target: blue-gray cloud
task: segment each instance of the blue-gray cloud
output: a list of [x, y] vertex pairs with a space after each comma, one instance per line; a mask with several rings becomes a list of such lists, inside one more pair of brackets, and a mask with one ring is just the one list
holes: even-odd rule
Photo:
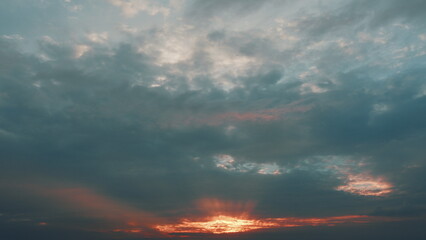
[[[119, 216], [138, 210], [172, 222], [185, 217], [200, 217], [207, 214], [196, 206], [201, 199], [217, 199], [235, 204], [254, 202], [253, 215], [264, 217], [320, 217], [350, 215], [365, 215], [400, 218], [424, 218], [425, 199], [424, 160], [426, 86], [424, 81], [426, 53], [423, 20], [424, 4], [420, 1], [394, 1], [369, 2], [335, 1], [324, 5], [291, 2], [207, 1], [163, 2], [171, 13], [138, 26], [137, 17], [150, 18], [142, 11], [129, 18], [122, 16], [122, 9], [105, 2], [100, 6], [114, 13], [111, 18], [123, 21], [109, 26], [88, 23], [80, 27], [64, 18], [80, 16], [82, 20], [89, 16], [96, 4], [72, 1], [33, 1], [28, 5], [7, 1], [1, 4], [4, 19], [0, 33], [0, 135], [1, 195], [0, 222], [8, 228], [4, 238], [25, 239], [14, 230], [20, 228], [45, 236], [41, 227], [51, 228], [54, 235], [70, 227], [71, 235], [103, 239], [109, 236], [93, 234], [103, 226], [110, 228], [123, 219], [110, 220], [100, 218], [99, 214], [111, 214], [105, 206], [116, 206]], [[103, 202], [91, 212], [85, 197]], [[82, 196], [65, 200], [73, 190]], [[227, 24], [216, 22], [218, 16], [231, 21]], [[86, 222], [90, 229], [79, 230]], [[79, 5], [78, 9], [66, 8], [73, 4]], [[67, 27], [63, 35], [57, 28]], [[241, 19], [251, 19], [245, 25]]]

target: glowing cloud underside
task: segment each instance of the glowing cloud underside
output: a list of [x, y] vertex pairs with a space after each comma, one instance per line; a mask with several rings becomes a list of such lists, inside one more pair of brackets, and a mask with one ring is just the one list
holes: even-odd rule
[[389, 194], [393, 191], [393, 185], [380, 178], [375, 178], [371, 176], [361, 174], [359, 175], [349, 175], [346, 184], [337, 187], [336, 190], [343, 191], [354, 194], [366, 196], [385, 196]]
[[271, 223], [253, 220], [245, 219], [240, 219], [235, 217], [223, 216], [218, 216], [206, 221], [196, 221], [184, 220], [181, 224], [163, 225], [155, 227], [162, 232], [171, 233], [188, 233], [192, 232], [199, 233], [212, 233], [216, 234], [229, 233], [245, 232], [262, 228], [275, 227], [275, 223]]
[[359, 215], [340, 216], [336, 217], [318, 218], [275, 218], [253, 219], [221, 215], [219, 216], [212, 217], [203, 221], [193, 221], [186, 219], [181, 222], [176, 224], [162, 225], [155, 226], [156, 229], [162, 232], [170, 234], [189, 234], [193, 233], [216, 234], [239, 233], [262, 229], [283, 228], [290, 228], [308, 226], [334, 226], [338, 224], [351, 223], [364, 223], [382, 221], [393, 221], [396, 219], [392, 219], [380, 217], [374, 217]]

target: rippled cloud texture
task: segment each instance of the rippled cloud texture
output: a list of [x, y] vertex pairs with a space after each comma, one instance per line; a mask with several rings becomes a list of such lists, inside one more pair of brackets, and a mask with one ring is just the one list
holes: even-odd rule
[[308, 0], [89, 0], [2, 0], [0, 4], [0, 239], [47, 239], [197, 239], [424, 239], [426, 218], [426, 3], [422, 0], [330, 0], [326, 1]]

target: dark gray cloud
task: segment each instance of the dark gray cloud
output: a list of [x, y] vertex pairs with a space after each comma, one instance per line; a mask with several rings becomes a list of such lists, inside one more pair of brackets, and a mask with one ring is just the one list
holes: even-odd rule
[[[421, 30], [424, 4], [419, 1], [381, 1], [367, 4], [350, 2], [293, 19], [297, 24], [278, 23], [258, 30], [248, 30], [199, 28], [198, 24], [188, 27], [158, 27], [130, 34], [116, 43], [94, 43], [87, 40], [60, 40], [59, 36], [38, 37], [37, 50], [30, 51], [5, 30], [0, 37], [0, 192], [2, 196], [0, 211], [1, 238], [24, 239], [29, 234], [39, 238], [64, 234], [69, 238], [110, 239], [112, 229], [122, 227], [128, 219], [145, 219], [141, 225], [147, 230], [146, 221], [177, 221], [182, 218], [204, 217], [207, 210], [200, 206], [202, 199], [223, 204], [226, 209], [253, 204], [252, 215], [264, 218], [297, 217], [324, 217], [350, 215], [365, 215], [411, 220], [400, 224], [415, 238], [424, 234], [417, 226], [424, 221], [425, 197], [425, 118], [424, 50]], [[283, 8], [282, 3], [253, 1], [191, 1], [184, 4], [183, 15], [201, 22], [226, 14], [229, 18], [251, 17], [272, 6]], [[281, 236], [309, 238], [314, 233], [323, 233], [333, 240], [365, 228], [370, 235], [362, 237], [371, 239], [385, 233], [395, 238], [400, 232], [388, 233], [387, 229], [394, 222], [366, 226], [342, 226], [338, 228], [307, 228], [263, 235], [243, 235], [241, 239], [273, 239]], [[389, 184], [391, 193], [385, 196], [378, 196], [360, 191], [372, 184]], [[276, 175], [261, 170], [272, 166], [279, 169]], [[338, 187], [355, 185], [355, 191], [341, 191]], [[222, 157], [231, 167], [219, 166], [217, 159]], [[85, 52], [77, 55], [78, 46], [84, 46]], [[409, 27], [394, 27], [395, 22]], [[98, 229], [109, 228], [106, 235]], [[315, 4], [313, 12], [322, 8]], [[22, 234], [16, 229], [25, 229]]]

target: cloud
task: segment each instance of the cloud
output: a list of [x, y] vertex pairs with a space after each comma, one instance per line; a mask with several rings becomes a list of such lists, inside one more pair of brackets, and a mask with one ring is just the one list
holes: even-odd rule
[[148, 0], [133, 0], [129, 1], [119, 0], [110, 0], [110, 3], [122, 9], [122, 13], [127, 17], [132, 17], [142, 11], [152, 15], [162, 14], [167, 16], [169, 14], [170, 10], [169, 8], [163, 6], [157, 2]]
[[18, 34], [15, 34], [11, 35], [2, 35], [2, 38], [5, 39], [10, 40], [14, 40], [19, 41], [24, 39], [23, 37]]
[[239, 218], [224, 216], [219, 216], [203, 221], [192, 221], [186, 220], [181, 223], [173, 225], [160, 225], [156, 227], [161, 231], [173, 234], [178, 234], [184, 236], [189, 236], [194, 233], [200, 234], [205, 233], [221, 234], [232, 233], [243, 233], [249, 231], [253, 231], [261, 229], [288, 228], [312, 226], [334, 226], [339, 224], [356, 223], [367, 223], [385, 221], [399, 221], [396, 219], [391, 219], [363, 216], [343, 216], [323, 218], [285, 218], [251, 219]]
[[277, 175], [282, 174], [281, 172], [281, 168], [275, 163], [265, 163], [261, 164], [249, 162], [243, 163], [237, 163], [233, 157], [229, 155], [223, 154], [214, 157], [215, 159], [214, 161], [217, 168], [219, 168], [223, 169], [227, 171], [240, 173], [249, 172], [254, 172], [259, 174], [268, 175]]
[[106, 42], [107, 40], [108, 42], [108, 32], [104, 32], [100, 33], [91, 33], [87, 34], [87, 39], [92, 42], [101, 44]]
[[369, 196], [383, 196], [388, 194], [392, 192], [392, 185], [382, 179], [364, 175], [349, 175], [346, 185], [342, 185], [336, 188], [338, 190], [360, 195]]
[[75, 53], [74, 51], [74, 56], [75, 58], [79, 58], [81, 57], [91, 49], [89, 46], [85, 45], [76, 45], [74, 49]]
[[224, 11], [234, 11], [241, 14], [246, 14], [256, 10], [265, 3], [257, 1], [244, 1], [240, 0], [234, 1], [229, 1], [221, 0], [213, 2], [201, 0], [196, 0], [191, 3], [188, 14], [192, 17], [202, 18], [206, 18], [208, 19]]
[[[425, 113], [424, 53], [422, 4], [419, 0], [406, 3], [391, 0], [372, 3], [352, 1], [333, 1], [325, 3], [312, 3], [308, 1], [186, 1], [179, 4], [166, 1], [111, 1], [104, 4], [72, 1], [83, 8], [71, 14], [64, 3], [33, 2], [25, 8], [21, 2], [0, 3], [5, 24], [0, 34], [0, 142], [2, 182], [34, 183], [41, 175], [70, 183], [54, 185], [59, 180], [46, 180], [49, 184], [38, 187], [38, 197], [2, 190], [1, 219], [32, 219], [28, 221], [3, 222], [8, 226], [21, 227], [35, 232], [77, 226], [74, 230], [91, 239], [89, 234], [102, 229], [115, 237], [144, 236], [145, 230], [144, 216], [154, 216], [157, 225], [185, 231], [190, 227], [235, 220], [252, 227], [251, 219], [230, 218], [246, 212], [268, 224], [292, 224], [309, 231], [329, 232], [322, 227], [339, 222], [329, 216], [363, 216], [367, 213], [377, 216], [423, 216], [425, 184]], [[394, 226], [389, 222], [369, 222], [368, 226], [352, 225], [356, 221], [364, 221], [363, 217], [345, 220], [337, 229], [367, 229], [371, 226]], [[19, 24], [24, 21], [39, 26], [30, 31]], [[322, 221], [316, 230], [311, 229], [314, 217]], [[15, 9], [15, 18], [3, 9]], [[26, 239], [7, 235], [4, 239]], [[97, 14], [105, 9], [107, 18]], [[125, 18], [118, 16], [117, 9], [121, 10]], [[55, 219], [55, 211], [64, 213]]]

